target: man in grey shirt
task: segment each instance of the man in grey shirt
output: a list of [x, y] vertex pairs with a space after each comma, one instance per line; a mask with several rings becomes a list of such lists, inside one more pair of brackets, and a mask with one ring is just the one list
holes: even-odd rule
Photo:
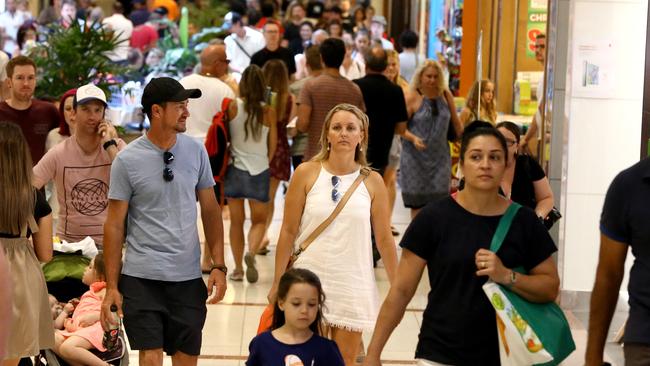
[[[112, 165], [109, 196], [108, 216], [104, 226], [104, 247], [107, 281], [107, 290], [102, 307], [101, 324], [107, 330], [112, 323], [110, 305], [116, 305], [123, 319], [131, 348], [140, 350], [140, 365], [162, 365], [164, 351], [173, 358], [173, 364], [188, 365], [196, 364], [201, 347], [201, 335], [207, 312], [205, 302], [216, 303], [223, 298], [226, 288], [226, 268], [224, 264], [223, 229], [221, 213], [213, 191], [214, 182], [205, 148], [192, 138], [183, 134], [186, 128], [188, 98], [199, 98], [202, 92], [197, 89], [186, 89], [176, 80], [164, 77], [154, 79], [146, 86], [142, 98], [143, 109], [151, 121], [151, 128], [145, 135], [131, 143], [117, 156]], [[210, 272], [207, 289], [201, 275], [196, 203], [197, 198], [200, 205], [206, 240], [215, 263]], [[126, 253], [121, 267], [122, 243], [126, 235]]]

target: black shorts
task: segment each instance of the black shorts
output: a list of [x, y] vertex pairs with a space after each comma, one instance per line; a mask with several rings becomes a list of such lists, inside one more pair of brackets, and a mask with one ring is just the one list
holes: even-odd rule
[[123, 296], [124, 324], [131, 348], [135, 350], [148, 350], [162, 348], [168, 355], [172, 355], [179, 351], [189, 355], [196, 356], [200, 354], [202, 338], [202, 330], [205, 322], [207, 311], [206, 305], [207, 295], [207, 288], [202, 278], [179, 282], [172, 282], [144, 279], [125, 275], [121, 275], [119, 283], [119, 289]]

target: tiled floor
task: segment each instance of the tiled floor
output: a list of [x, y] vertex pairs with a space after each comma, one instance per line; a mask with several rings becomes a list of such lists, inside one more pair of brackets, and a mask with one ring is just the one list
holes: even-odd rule
[[[208, 306], [208, 313], [203, 335], [203, 345], [198, 365], [222, 365], [227, 366], [244, 365], [248, 351], [248, 344], [255, 334], [262, 311], [267, 302], [266, 296], [271, 284], [275, 247], [271, 246], [271, 252], [266, 256], [256, 256], [261, 279], [255, 285], [244, 282], [229, 282], [226, 296], [220, 304]], [[426, 272], [413, 299], [409, 305], [402, 321], [392, 335], [382, 355], [385, 366], [414, 364], [413, 357], [422, 317], [421, 313], [427, 302], [428, 283]], [[582, 365], [586, 339], [586, 322], [589, 314], [581, 307], [574, 315], [571, 311], [567, 313], [578, 349], [563, 365]], [[398, 196], [393, 216], [394, 225], [402, 234], [410, 221], [409, 211], [404, 208]], [[269, 234], [272, 244], [276, 241], [280, 229], [283, 206], [282, 194], [278, 193], [274, 218]], [[381, 299], [385, 296], [389, 288], [384, 269], [379, 267], [376, 271], [377, 283]], [[615, 365], [622, 366], [622, 353], [618, 345], [608, 345], [608, 358]], [[229, 222], [225, 220], [226, 262], [229, 268], [233, 268], [232, 258], [228, 244], [228, 232]], [[136, 351], [130, 351], [130, 365], [138, 365], [138, 355]], [[372, 334], [368, 333], [363, 336], [365, 345], [369, 343]], [[171, 358], [165, 357], [164, 365], [171, 365]], [[614, 325], [617, 327], [623, 320], [619, 319]], [[399, 241], [400, 237], [396, 237], [396, 245]]]

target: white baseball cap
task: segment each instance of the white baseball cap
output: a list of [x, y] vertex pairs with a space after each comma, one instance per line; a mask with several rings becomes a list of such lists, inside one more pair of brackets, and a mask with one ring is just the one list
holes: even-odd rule
[[86, 103], [92, 100], [97, 100], [101, 102], [106, 108], [107, 104], [106, 96], [103, 90], [91, 83], [90, 83], [77, 89], [75, 96], [75, 101], [77, 105]]

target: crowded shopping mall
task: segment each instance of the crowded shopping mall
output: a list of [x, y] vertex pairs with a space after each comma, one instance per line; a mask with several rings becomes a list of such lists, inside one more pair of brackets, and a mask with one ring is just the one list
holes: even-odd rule
[[0, 0], [0, 366], [128, 366], [398, 366], [514, 366], [537, 365], [592, 366], [650, 366], [650, 10], [645, 0]]

